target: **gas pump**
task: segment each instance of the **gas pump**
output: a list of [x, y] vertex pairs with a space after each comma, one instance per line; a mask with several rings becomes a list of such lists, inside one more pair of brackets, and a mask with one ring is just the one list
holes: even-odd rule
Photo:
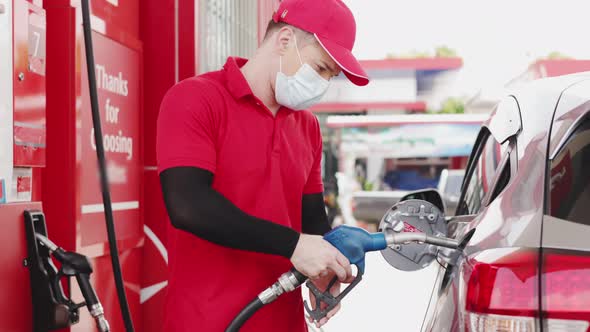
[[[139, 273], [143, 242], [143, 233], [140, 207], [142, 150], [140, 146], [141, 61], [142, 49], [138, 34], [138, 1], [119, 2], [96, 0], [91, 4], [66, 0], [0, 0], [0, 194], [0, 264], [6, 269], [0, 285], [0, 331], [43, 331], [61, 328], [61, 331], [109, 331], [107, 319], [116, 331], [132, 324], [129, 315], [139, 322]], [[111, 258], [120, 252], [124, 280], [116, 290], [128, 294], [130, 313], [123, 320], [114, 287], [104, 287], [113, 284]], [[104, 209], [96, 150], [102, 149], [104, 159], [110, 162], [100, 170], [110, 173], [113, 204]], [[86, 55], [95, 55], [93, 51], [84, 48], [84, 32], [98, 44], [95, 64], [86, 60]], [[121, 221], [110, 226], [108, 236], [105, 227], [104, 210], [111, 210], [116, 219]], [[97, 93], [88, 88], [88, 76], [96, 76]], [[91, 104], [102, 106], [95, 116], [91, 114]], [[82, 20], [82, 4], [86, 5], [86, 20]], [[108, 241], [116, 230], [119, 239]], [[97, 144], [96, 135], [105, 143]], [[104, 310], [98, 298], [105, 300]], [[83, 31], [83, 21], [89, 23]], [[89, 310], [80, 310], [85, 305]]]
[[[29, 316], [32, 310], [28, 270], [23, 265], [23, 260], [27, 255], [27, 249], [23, 213], [25, 209], [41, 210], [41, 173], [46, 164], [46, 20], [46, 14], [39, 0], [32, 2], [21, 0], [0, 0], [0, 114], [0, 225], [3, 229], [0, 233], [0, 264], [4, 269], [0, 291], [0, 311], [2, 315], [0, 322], [0, 331], [32, 331], [33, 323]], [[22, 312], [27, 312], [27, 318], [23, 317]]]

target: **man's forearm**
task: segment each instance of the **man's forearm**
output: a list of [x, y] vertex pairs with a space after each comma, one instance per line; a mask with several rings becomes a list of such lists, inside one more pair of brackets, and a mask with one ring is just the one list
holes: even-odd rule
[[302, 201], [302, 232], [306, 234], [323, 235], [331, 230], [331, 226], [329, 223], [325, 208], [323, 193], [312, 194], [304, 195]]
[[179, 167], [166, 170], [160, 174], [160, 178], [166, 206], [172, 223], [175, 227], [191, 233], [201, 238], [225, 247], [277, 255], [290, 258], [297, 244], [299, 233], [290, 228], [246, 214], [226, 198], [211, 187], [213, 176], [210, 172], [192, 167]]

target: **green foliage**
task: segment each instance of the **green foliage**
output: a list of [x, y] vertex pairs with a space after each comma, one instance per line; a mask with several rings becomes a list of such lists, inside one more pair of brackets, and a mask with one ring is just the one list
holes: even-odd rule
[[562, 53], [558, 51], [552, 51], [554, 52], [550, 52], [546, 57], [546, 59], [552, 60], [559, 59], [572, 59], [571, 57]]
[[431, 57], [443, 58], [458, 57], [457, 52], [453, 49], [444, 45], [442, 45], [435, 48], [434, 52], [430, 51], [412, 50], [408, 52], [404, 53], [388, 53], [386, 56], [387, 59], [395, 59], [418, 58], [433, 58]]
[[435, 52], [435, 56], [440, 58], [444, 58], [457, 57], [457, 52], [449, 47], [443, 45], [441, 46], [436, 47]]
[[465, 106], [463, 101], [461, 99], [452, 97], [447, 99], [442, 103], [441, 108], [442, 109], [436, 110], [429, 110], [428, 113], [433, 114], [463, 114], [465, 110]]
[[402, 59], [423, 58], [431, 58], [432, 56], [431, 52], [423, 51], [413, 50], [408, 52], [399, 54], [393, 53], [388, 53], [386, 56], [387, 59]]

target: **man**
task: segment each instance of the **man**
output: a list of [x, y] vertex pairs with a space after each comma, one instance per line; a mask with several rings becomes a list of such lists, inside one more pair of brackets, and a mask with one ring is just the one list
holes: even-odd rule
[[[349, 9], [340, 0], [283, 0], [269, 25], [265, 39], [251, 60], [229, 58], [223, 69], [182, 81], [169, 90], [162, 103], [158, 123], [157, 147], [158, 165], [164, 198], [172, 226], [169, 230], [169, 282], [164, 331], [223, 331], [240, 310], [281, 275], [293, 266], [323, 288], [335, 274], [342, 282], [350, 282], [352, 275], [350, 264], [342, 254], [321, 236], [331, 229], [325, 213], [321, 175], [322, 139], [317, 118], [305, 110], [319, 100], [328, 88], [330, 79], [342, 71], [356, 85], [367, 85], [368, 77], [351, 53], [356, 31], [354, 19]], [[259, 311], [244, 326], [242, 331], [306, 331], [301, 294], [293, 291]], [[315, 323], [319, 327], [337, 312], [338, 307], [323, 320]]]

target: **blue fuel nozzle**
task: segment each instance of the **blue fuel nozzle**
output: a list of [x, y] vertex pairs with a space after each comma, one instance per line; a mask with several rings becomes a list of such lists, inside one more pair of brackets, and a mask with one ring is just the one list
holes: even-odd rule
[[343, 255], [349, 259], [350, 263], [356, 265], [358, 268], [360, 273], [364, 274], [365, 262], [365, 252], [384, 250], [387, 246], [386, 238], [384, 233], [370, 233], [365, 230], [360, 228], [344, 225], [337, 227], [325, 234], [324, 239], [329, 242], [340, 251]]
[[325, 290], [318, 289], [312, 282], [308, 281], [307, 286], [313, 294], [315, 298], [315, 308], [311, 309], [306, 301], [304, 304], [305, 309], [312, 319], [318, 322], [328, 314], [353, 288], [357, 286], [362, 279], [365, 268], [365, 252], [384, 250], [387, 246], [387, 241], [384, 233], [370, 233], [363, 229], [344, 225], [337, 227], [325, 234], [324, 239], [330, 243], [340, 251], [352, 264], [357, 266], [358, 270], [357, 274], [352, 282], [337, 296], [332, 295], [331, 290], [338, 278], [335, 275]]

